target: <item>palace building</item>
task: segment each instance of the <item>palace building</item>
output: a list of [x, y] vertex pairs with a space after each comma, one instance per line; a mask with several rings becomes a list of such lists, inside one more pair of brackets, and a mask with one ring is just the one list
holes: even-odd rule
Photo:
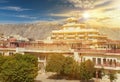
[[[73, 17], [67, 19], [65, 24], [63, 26], [62, 25], [60, 30], [53, 30], [50, 38], [45, 40], [33, 41], [21, 41], [17, 41], [14, 39], [8, 41], [8, 46], [6, 42], [7, 47], [1, 47], [0, 50], [1, 53], [4, 54], [8, 55], [14, 53], [22, 53], [22, 54], [26, 53], [30, 53], [37, 56], [38, 58], [39, 65], [40, 69], [40, 72], [45, 72], [46, 61], [48, 56], [51, 54], [62, 54], [65, 56], [70, 56], [74, 58], [77, 62], [81, 62], [85, 61], [89, 59], [93, 61], [95, 64], [95, 68], [99, 70], [100, 69], [104, 68], [106, 70], [113, 70], [117, 71], [120, 70], [120, 41], [113, 40], [109, 39], [106, 35], [101, 34], [97, 29], [90, 28], [84, 23], [80, 23], [78, 19]], [[2, 45], [2, 42], [1, 43]]]

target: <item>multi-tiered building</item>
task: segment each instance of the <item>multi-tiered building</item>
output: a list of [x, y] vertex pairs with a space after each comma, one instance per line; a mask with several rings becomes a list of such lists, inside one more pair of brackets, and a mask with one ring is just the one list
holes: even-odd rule
[[88, 28], [83, 22], [82, 24], [78, 22], [79, 21], [75, 18], [68, 18], [67, 21], [67, 23], [61, 27], [63, 29], [59, 30], [52, 31], [52, 35], [51, 40], [56, 41], [62, 41], [66, 42], [71, 43], [71, 45], [77, 44], [77, 46], [79, 45], [78, 49], [79, 47], [80, 49], [85, 46], [87, 46], [84, 48], [98, 49], [102, 49], [107, 48], [107, 47], [105, 43], [107, 43], [108, 40], [106, 36], [105, 35], [101, 35], [98, 30], [92, 28]]

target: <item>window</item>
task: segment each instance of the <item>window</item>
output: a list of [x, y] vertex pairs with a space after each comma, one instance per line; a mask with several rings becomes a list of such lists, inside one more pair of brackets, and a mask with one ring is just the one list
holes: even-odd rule
[[98, 60], [98, 64], [101, 65], [101, 58], [96, 59]]
[[93, 61], [95, 65], [96, 63], [96, 58], [93, 58]]
[[106, 59], [103, 59], [103, 64], [106, 64]]

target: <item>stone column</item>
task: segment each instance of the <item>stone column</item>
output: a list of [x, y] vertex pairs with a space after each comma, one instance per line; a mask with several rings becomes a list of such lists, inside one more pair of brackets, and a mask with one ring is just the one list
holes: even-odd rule
[[96, 65], [98, 65], [98, 58], [96, 58]]
[[101, 58], [101, 65], [103, 65], [103, 58]]
[[79, 53], [78, 52], [74, 52], [74, 57], [75, 61], [79, 61], [80, 60]]

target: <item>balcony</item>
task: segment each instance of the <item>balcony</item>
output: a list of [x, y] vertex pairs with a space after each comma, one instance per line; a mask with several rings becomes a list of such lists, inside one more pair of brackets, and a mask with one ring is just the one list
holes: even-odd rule
[[87, 36], [93, 37], [97, 37], [99, 36], [95, 34], [91, 34]]
[[95, 68], [99, 68], [100, 69], [101, 68], [109, 70], [120, 70], [120, 66], [111, 66], [99, 65], [95, 65]]
[[56, 37], [64, 37], [64, 35], [59, 35]]
[[82, 49], [78, 50], [75, 50], [81, 53], [85, 53], [83, 52], [88, 53], [120, 53], [120, 49], [114, 49], [110, 50], [104, 49], [105, 50], [101, 49], [103, 50], [91, 49]]
[[84, 35], [78, 35], [78, 37], [84, 37]]
[[67, 35], [67, 37], [75, 37], [75, 35]]

